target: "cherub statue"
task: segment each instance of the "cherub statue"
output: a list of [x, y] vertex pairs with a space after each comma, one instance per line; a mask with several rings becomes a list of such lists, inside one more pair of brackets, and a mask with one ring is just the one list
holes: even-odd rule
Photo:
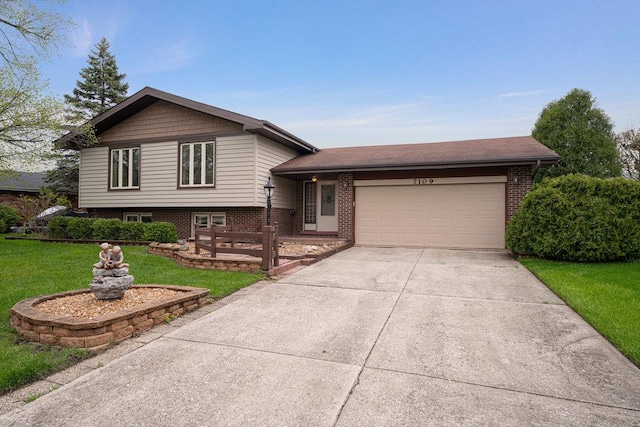
[[94, 268], [98, 268], [107, 269], [109, 264], [110, 244], [106, 242], [105, 242], [100, 245], [101, 249], [99, 253], [99, 257], [100, 261], [99, 262], [94, 264], [93, 266]]
[[129, 264], [123, 262], [124, 260], [124, 255], [120, 247], [121, 246], [114, 246], [112, 250], [108, 253], [108, 259], [107, 268], [119, 269], [120, 268], [128, 268]]

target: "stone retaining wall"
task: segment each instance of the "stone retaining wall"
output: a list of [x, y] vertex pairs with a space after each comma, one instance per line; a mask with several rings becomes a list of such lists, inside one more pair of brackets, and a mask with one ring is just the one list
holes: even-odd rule
[[180, 250], [180, 245], [176, 244], [154, 243], [149, 244], [149, 253], [165, 256], [176, 260], [177, 263], [185, 267], [200, 269], [231, 271], [241, 271], [255, 273], [262, 271], [262, 260], [259, 258], [213, 258], [206, 256], [192, 254], [187, 251]]
[[145, 287], [164, 288], [178, 291], [182, 294], [161, 300], [144, 304], [128, 309], [90, 319], [56, 316], [37, 310], [34, 306], [46, 300], [90, 292], [90, 290], [71, 291], [23, 300], [11, 308], [11, 324], [23, 339], [44, 344], [91, 349], [99, 349], [124, 340], [149, 329], [158, 324], [164, 322], [167, 316], [179, 316], [209, 303], [209, 289], [178, 286], [154, 285], [138, 285], [133, 288]]

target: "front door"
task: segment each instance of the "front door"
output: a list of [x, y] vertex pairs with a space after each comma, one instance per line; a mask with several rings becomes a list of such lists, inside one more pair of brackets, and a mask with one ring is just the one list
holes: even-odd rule
[[334, 232], [338, 231], [337, 203], [337, 188], [335, 181], [320, 181], [316, 182], [305, 182], [305, 189], [304, 193], [305, 199], [304, 203], [305, 209], [305, 217], [304, 230], [310, 230], [322, 232]]

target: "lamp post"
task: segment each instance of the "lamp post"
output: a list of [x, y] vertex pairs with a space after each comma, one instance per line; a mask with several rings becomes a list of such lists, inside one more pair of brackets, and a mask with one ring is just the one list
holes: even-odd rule
[[270, 176], [267, 182], [264, 186], [264, 191], [267, 198], [267, 215], [266, 220], [267, 226], [271, 226], [271, 198], [275, 189], [275, 185], [271, 182]]

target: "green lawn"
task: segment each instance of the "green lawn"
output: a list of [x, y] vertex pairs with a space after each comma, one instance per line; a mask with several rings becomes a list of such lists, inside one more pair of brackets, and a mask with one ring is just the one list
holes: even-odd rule
[[[21, 240], [6, 240], [0, 234], [0, 394], [46, 376], [52, 372], [63, 369], [90, 355], [86, 351], [48, 347], [40, 347], [20, 342], [15, 330], [10, 326], [10, 308], [22, 299], [70, 290], [87, 288], [92, 279], [92, 264], [98, 261], [99, 245], [42, 242]], [[135, 277], [134, 284], [169, 284], [210, 288], [212, 297], [219, 298], [265, 278], [263, 274], [257, 274], [186, 269], [178, 265], [172, 260], [148, 254], [146, 246], [124, 246], [125, 262], [131, 264], [130, 273]]]
[[597, 264], [561, 262], [536, 259], [522, 259], [522, 263], [546, 284], [571, 307], [637, 365], [640, 366], [640, 261], [617, 263], [605, 263]]

